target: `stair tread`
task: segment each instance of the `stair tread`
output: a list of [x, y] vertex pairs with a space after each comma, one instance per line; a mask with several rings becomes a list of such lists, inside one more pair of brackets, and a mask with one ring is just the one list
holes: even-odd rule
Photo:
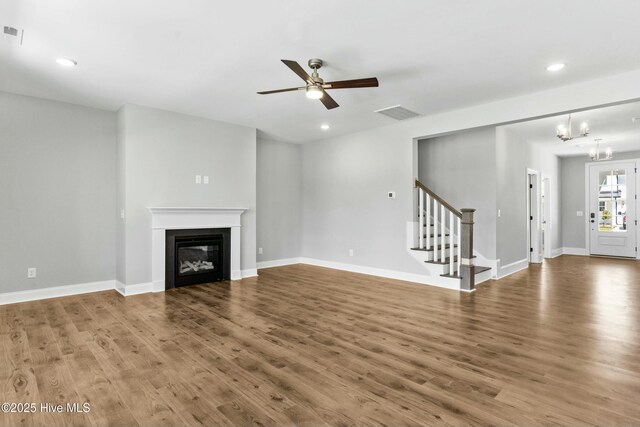
[[[491, 268], [490, 267], [480, 266], [474, 266], [474, 274], [477, 275], [486, 271], [491, 270]], [[447, 273], [448, 274], [442, 274], [441, 277], [447, 277], [451, 278], [462, 279], [461, 278], [457, 273], [452, 275]]]
[[[424, 262], [426, 263], [442, 265], [449, 264], [450, 262], [450, 257], [447, 257], [443, 260], [445, 261], [439, 261], [430, 260]], [[457, 262], [458, 257], [456, 256], [454, 256], [454, 263]]]
[[[428, 248], [411, 248], [411, 250], [421, 251], [430, 252], [434, 250], [434, 247], [432, 246]], [[445, 248], [446, 249], [450, 249], [450, 245], [446, 243]], [[441, 249], [441, 245], [438, 245], [437, 249]], [[454, 248], [458, 246], [457, 245], [453, 245]]]
[[[426, 263], [443, 265], [446, 264], [449, 264], [450, 258], [451, 257], [447, 257], [446, 256], [445, 261], [440, 261], [428, 260], [424, 262]], [[458, 257], [456, 256], [454, 256], [454, 262], [457, 262]], [[476, 258], [476, 256], [472, 256], [471, 258]]]

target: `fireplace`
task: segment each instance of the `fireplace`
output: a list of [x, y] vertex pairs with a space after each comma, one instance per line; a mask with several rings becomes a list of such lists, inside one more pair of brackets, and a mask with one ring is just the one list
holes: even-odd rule
[[230, 279], [230, 228], [210, 228], [206, 229], [166, 230], [165, 289]]

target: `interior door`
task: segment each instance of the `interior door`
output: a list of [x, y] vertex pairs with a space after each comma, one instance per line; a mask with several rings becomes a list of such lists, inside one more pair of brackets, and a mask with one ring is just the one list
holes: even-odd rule
[[626, 257], [636, 257], [636, 167], [635, 162], [602, 163], [590, 165], [589, 182], [590, 216], [590, 254], [595, 255]]

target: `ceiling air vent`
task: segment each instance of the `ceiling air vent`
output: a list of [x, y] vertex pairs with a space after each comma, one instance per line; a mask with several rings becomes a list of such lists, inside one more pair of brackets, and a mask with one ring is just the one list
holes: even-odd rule
[[396, 120], [404, 120], [415, 117], [419, 116], [419, 114], [405, 108], [399, 105], [395, 105], [397, 106], [393, 106], [377, 110], [374, 111], [374, 112], [387, 116]]
[[4, 26], [4, 39], [10, 42], [16, 42], [22, 45], [24, 33], [24, 30], [15, 28], [10, 26]]

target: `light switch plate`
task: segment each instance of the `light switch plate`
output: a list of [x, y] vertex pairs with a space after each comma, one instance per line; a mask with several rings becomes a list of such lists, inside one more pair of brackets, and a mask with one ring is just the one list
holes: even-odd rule
[[201, 184], [202, 182], [202, 176], [200, 175], [196, 175], [195, 178], [195, 183], [197, 184]]
[[584, 213], [583, 215], [583, 211], [577, 211], [576, 214], [578, 217], [583, 217]]
[[203, 179], [203, 183], [205, 184], [209, 184], [209, 176], [204, 176]]
[[261, 248], [258, 248], [258, 254], [263, 254], [263, 248], [259, 247]]

